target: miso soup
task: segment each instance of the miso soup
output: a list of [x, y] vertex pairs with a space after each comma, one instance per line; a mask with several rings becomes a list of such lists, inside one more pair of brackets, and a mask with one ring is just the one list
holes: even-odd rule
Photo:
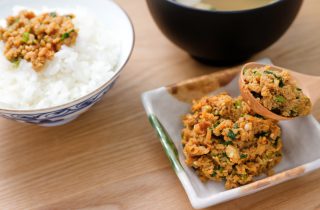
[[213, 10], [228, 11], [244, 10], [249, 9], [257, 8], [279, 0], [176, 0], [176, 2], [189, 6], [201, 9]]

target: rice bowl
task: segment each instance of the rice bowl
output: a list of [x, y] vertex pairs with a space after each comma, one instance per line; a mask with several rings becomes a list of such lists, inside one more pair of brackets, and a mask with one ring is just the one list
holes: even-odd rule
[[[113, 87], [113, 85], [120, 75], [128, 61], [132, 53], [135, 40], [134, 28], [129, 16], [118, 4], [111, 0], [102, 1], [96, 0], [86, 1], [88, 0], [72, 0], [68, 1], [60, 0], [49, 0], [45, 2], [45, 6], [42, 1], [24, 0], [12, 0], [10, 1], [0, 2], [1, 9], [0, 14], [1, 19], [13, 14], [12, 9], [18, 5], [23, 5], [24, 8], [33, 8], [40, 13], [44, 11], [52, 12], [56, 8], [64, 8], [57, 12], [70, 13], [75, 13], [77, 9], [83, 9], [99, 21], [106, 28], [112, 33], [116, 35], [116, 39], [119, 40], [120, 50], [118, 59], [116, 65], [112, 70], [113, 74], [109, 78], [105, 78], [103, 82], [100, 86], [98, 85], [91, 91], [77, 98], [61, 104], [43, 108], [11, 108], [15, 104], [6, 104], [0, 100], [0, 116], [9, 119], [21, 122], [34, 124], [42, 126], [55, 126], [65, 124], [75, 119], [94, 105]], [[88, 72], [92, 67], [90, 64]], [[44, 9], [44, 6], [51, 9]], [[108, 40], [104, 38], [106, 42]]]
[[[95, 16], [91, 14], [84, 8], [79, 7], [71, 11], [77, 16], [73, 21], [74, 25], [79, 29], [79, 35], [74, 47], [62, 46], [61, 50], [55, 54], [54, 58], [47, 64], [42, 72], [35, 72], [32, 68], [32, 64], [24, 60], [21, 61], [18, 67], [14, 67], [5, 57], [2, 52], [0, 55], [0, 108], [6, 109], [25, 110], [41, 109], [65, 104], [86, 95], [99, 87], [112, 78], [115, 74], [115, 69], [118, 63], [121, 50], [121, 43], [116, 33], [106, 28]], [[41, 11], [27, 8], [38, 14], [43, 12], [54, 11], [63, 14], [70, 12], [64, 9], [42, 9]], [[12, 12], [16, 14], [24, 8], [20, 7], [15, 7]], [[0, 49], [3, 53], [4, 43], [0, 41]], [[1, 26], [4, 26], [4, 21], [1, 19]]]

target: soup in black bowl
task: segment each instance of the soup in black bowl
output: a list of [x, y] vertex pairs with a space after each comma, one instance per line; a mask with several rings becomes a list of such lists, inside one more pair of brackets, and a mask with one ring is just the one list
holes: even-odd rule
[[[227, 65], [243, 61], [249, 58], [254, 54], [268, 47], [279, 39], [287, 30], [295, 18], [302, 4], [303, 0], [277, 0], [249, 9], [243, 9], [228, 11], [224, 9], [201, 9], [172, 0], [146, 0], [152, 16], [162, 32], [175, 44], [186, 51], [192, 56], [200, 60], [214, 64]], [[189, 2], [194, 0], [188, 0]]]
[[227, 11], [233, 11], [251, 9], [261, 7], [274, 2], [278, 0], [173, 0], [184, 5], [189, 6], [200, 9], [214, 10]]

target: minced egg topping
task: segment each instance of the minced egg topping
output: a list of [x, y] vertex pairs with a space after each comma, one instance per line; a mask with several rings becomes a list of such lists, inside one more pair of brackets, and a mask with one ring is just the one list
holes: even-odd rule
[[4, 54], [7, 59], [15, 65], [18, 66], [21, 59], [25, 59], [27, 61], [32, 63], [32, 66], [35, 71], [41, 71], [45, 65], [47, 61], [53, 58], [55, 53], [59, 51], [63, 45], [70, 46], [75, 43], [78, 35], [78, 32], [71, 20], [75, 17], [73, 14], [67, 15], [59, 15], [55, 12], [45, 13], [38, 15], [31, 11], [23, 10], [16, 16], [9, 16], [6, 20], [7, 24], [7, 28], [0, 28], [0, 40], [5, 43]]
[[243, 75], [244, 81], [244, 85], [251, 93], [256, 99], [262, 105], [273, 113], [287, 117], [291, 117], [304, 116], [310, 114], [312, 105], [310, 100], [296, 84], [289, 72], [285, 70], [281, 71], [273, 71], [270, 66], [267, 66], [259, 68], [248, 68], [244, 69]]
[[266, 119], [252, 111], [248, 104], [243, 101], [242, 97], [234, 98], [225, 93], [216, 96], [206, 97], [194, 102], [190, 113], [184, 116], [183, 123], [182, 137], [183, 151], [186, 158], [186, 164], [194, 169], [195, 171], [203, 181], [210, 180], [221, 181], [225, 181], [225, 188], [230, 189], [253, 182], [254, 178], [262, 173], [273, 174], [272, 168], [281, 161], [282, 153], [281, 129], [275, 120]]

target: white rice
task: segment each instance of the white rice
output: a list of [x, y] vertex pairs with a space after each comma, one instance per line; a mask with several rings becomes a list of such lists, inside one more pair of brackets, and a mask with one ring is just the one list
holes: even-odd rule
[[[21, 61], [19, 67], [15, 68], [3, 55], [4, 43], [0, 40], [0, 108], [23, 110], [46, 108], [64, 104], [79, 98], [91, 92], [109, 80], [115, 74], [114, 70], [116, 67], [119, 59], [121, 48], [121, 44], [113, 30], [105, 27], [95, 16], [84, 9], [79, 7], [71, 11], [67, 11], [62, 9], [52, 9], [48, 11], [56, 11], [60, 14], [67, 14], [72, 13], [77, 16], [73, 21], [77, 29], [79, 29], [79, 34], [75, 45], [71, 47], [63, 46], [61, 50], [55, 54], [53, 60], [49, 61], [43, 71], [38, 73], [33, 70], [31, 63], [24, 60]], [[19, 11], [26, 8], [17, 7], [13, 9], [15, 15]], [[33, 9], [28, 9], [38, 14], [49, 10], [45, 8], [39, 12]], [[6, 24], [2, 19], [0, 25]]]

